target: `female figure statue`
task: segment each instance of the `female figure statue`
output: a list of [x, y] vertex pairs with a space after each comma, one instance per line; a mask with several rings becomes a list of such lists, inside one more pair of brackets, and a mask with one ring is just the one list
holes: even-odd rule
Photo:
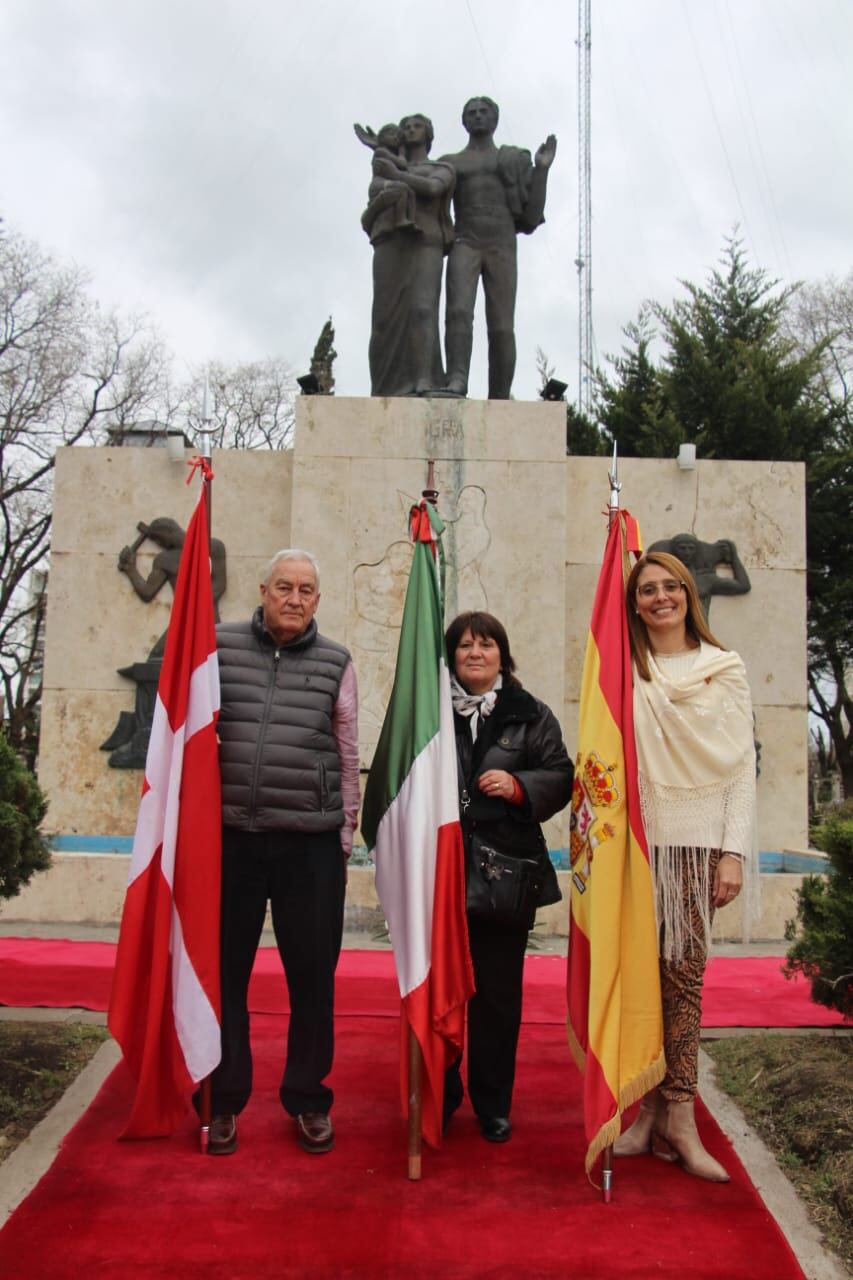
[[[452, 240], [453, 230], [449, 207], [456, 176], [450, 164], [428, 160], [434, 134], [432, 123], [425, 115], [415, 114], [401, 119], [396, 140], [389, 125], [378, 136], [356, 125], [357, 137], [374, 150], [372, 182], [362, 224], [374, 247], [373, 270], [374, 295], [369, 356], [372, 396], [396, 396], [442, 394], [445, 382], [439, 335], [439, 308], [443, 261]], [[381, 144], [385, 141], [397, 141], [400, 149]], [[411, 192], [415, 201], [404, 199]]]

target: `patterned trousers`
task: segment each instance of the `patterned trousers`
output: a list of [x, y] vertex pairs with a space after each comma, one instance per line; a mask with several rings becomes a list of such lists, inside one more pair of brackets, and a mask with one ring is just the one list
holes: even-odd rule
[[[666, 1073], [660, 1091], [667, 1100], [677, 1102], [693, 1100], [697, 1091], [702, 989], [707, 957], [706, 948], [693, 940], [692, 947], [680, 960], [660, 960], [660, 969]], [[694, 935], [701, 938], [703, 929], [700, 911], [691, 891], [685, 860], [682, 882], [684, 909], [689, 914]], [[711, 894], [720, 852], [715, 850], [710, 853], [709, 882]], [[711, 901], [710, 915], [713, 921], [714, 907]]]

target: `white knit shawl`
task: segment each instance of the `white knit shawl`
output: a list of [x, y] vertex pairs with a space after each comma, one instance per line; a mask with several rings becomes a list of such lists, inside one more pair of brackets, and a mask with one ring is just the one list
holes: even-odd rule
[[[702, 642], [692, 667], [675, 677], [649, 655], [650, 681], [641, 680], [635, 669], [633, 703], [642, 815], [653, 868], [659, 924], [663, 926], [663, 955], [676, 960], [698, 945], [706, 950], [711, 941], [709, 855], [711, 849], [740, 854], [744, 862], [743, 914], [745, 934], [757, 907], [757, 858], [755, 854], [755, 756], [752, 705], [744, 667], [739, 655]], [[698, 934], [685, 907], [682, 883], [686, 871], [689, 895], [698, 903], [702, 927]]]

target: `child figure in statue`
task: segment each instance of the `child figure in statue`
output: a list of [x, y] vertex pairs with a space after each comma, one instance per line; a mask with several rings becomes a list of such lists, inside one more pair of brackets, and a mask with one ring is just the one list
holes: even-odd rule
[[[375, 172], [368, 190], [368, 205], [362, 216], [361, 223], [372, 242], [395, 231], [405, 229], [416, 232], [420, 230], [415, 220], [416, 197], [414, 191], [404, 183], [379, 176]], [[400, 170], [408, 170], [401, 130], [397, 124], [390, 123], [383, 126], [376, 135], [370, 128], [354, 125], [355, 132], [360, 141], [374, 151], [374, 160], [389, 157]]]

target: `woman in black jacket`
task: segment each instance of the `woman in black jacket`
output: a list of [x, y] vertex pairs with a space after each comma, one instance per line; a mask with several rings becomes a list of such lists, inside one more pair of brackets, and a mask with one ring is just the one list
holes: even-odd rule
[[[523, 689], [516, 675], [506, 630], [497, 618], [487, 612], [466, 612], [455, 618], [446, 631], [446, 648], [451, 669], [462, 823], [469, 877], [476, 873], [471, 856], [474, 837], [502, 854], [535, 860], [542, 886], [535, 905], [542, 906], [559, 901], [561, 896], [540, 825], [566, 806], [571, 799], [573, 771], [556, 718], [546, 706]], [[521, 1019], [523, 961], [531, 919], [499, 925], [468, 913], [468, 927], [476, 991], [468, 1006], [468, 1089], [484, 1138], [503, 1143], [511, 1137], [510, 1115], [517, 1043]], [[463, 1089], [459, 1061], [448, 1070], [445, 1088], [445, 1124], [462, 1101]]]

